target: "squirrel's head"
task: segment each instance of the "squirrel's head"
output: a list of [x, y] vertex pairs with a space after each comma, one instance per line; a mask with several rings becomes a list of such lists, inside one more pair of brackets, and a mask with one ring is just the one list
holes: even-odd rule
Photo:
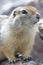
[[15, 8], [11, 14], [10, 17], [11, 20], [12, 18], [13, 24], [18, 25], [19, 23], [19, 27], [21, 25], [25, 25], [25, 26], [29, 24], [29, 25], [33, 25], [37, 23], [39, 21], [40, 17], [40, 16], [36, 8], [32, 6], [20, 6], [22, 7]]

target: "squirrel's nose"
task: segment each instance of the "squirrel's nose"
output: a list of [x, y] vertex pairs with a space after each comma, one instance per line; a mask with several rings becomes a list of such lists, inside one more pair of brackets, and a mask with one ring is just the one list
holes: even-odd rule
[[36, 16], [37, 19], [40, 19], [40, 15], [38, 13]]

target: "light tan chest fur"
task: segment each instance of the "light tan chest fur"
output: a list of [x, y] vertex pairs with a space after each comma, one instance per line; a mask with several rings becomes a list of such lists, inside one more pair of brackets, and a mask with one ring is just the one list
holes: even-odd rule
[[[31, 29], [30, 33], [29, 30], [21, 31], [17, 33], [16, 31], [16, 33], [11, 31], [8, 31], [7, 36], [5, 34], [5, 36], [2, 42], [3, 43], [3, 47], [7, 47], [6, 48], [11, 50], [11, 51], [15, 53], [18, 52], [23, 53], [24, 51], [24, 54], [28, 52], [29, 53], [33, 44], [34, 36], [33, 34], [36, 32], [32, 29]], [[5, 33], [6, 33], [6, 32], [5, 31]]]

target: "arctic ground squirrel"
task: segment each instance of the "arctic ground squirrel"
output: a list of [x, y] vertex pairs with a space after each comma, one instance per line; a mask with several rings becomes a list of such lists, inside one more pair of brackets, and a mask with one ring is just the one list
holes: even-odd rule
[[15, 60], [16, 60], [15, 54], [16, 55], [18, 53], [23, 54], [21, 55], [25, 58], [29, 56], [30, 56], [30, 51], [32, 46], [34, 42], [35, 32], [36, 31], [35, 24], [39, 21], [40, 17], [40, 16], [36, 8], [32, 6], [21, 6], [16, 8], [12, 11], [12, 12], [8, 19], [7, 20], [3, 20], [3, 21], [0, 32], [1, 36], [0, 34], [0, 53], [1, 53], [11, 62], [13, 62]]

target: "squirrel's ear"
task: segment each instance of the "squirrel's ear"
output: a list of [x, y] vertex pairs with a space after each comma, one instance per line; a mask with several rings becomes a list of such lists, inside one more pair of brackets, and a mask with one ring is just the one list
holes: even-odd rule
[[14, 11], [13, 14], [14, 18], [16, 15], [16, 11]]

